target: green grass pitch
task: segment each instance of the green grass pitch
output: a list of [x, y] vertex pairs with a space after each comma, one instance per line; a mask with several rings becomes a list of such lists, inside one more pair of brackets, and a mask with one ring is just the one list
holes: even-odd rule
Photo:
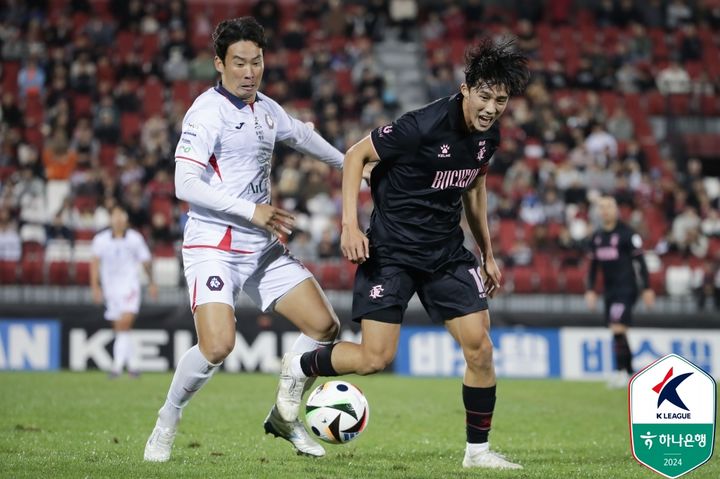
[[[121, 378], [110, 382], [103, 373], [0, 373], [0, 478], [268, 478], [277, 479], [288, 478], [499, 478], [556, 479], [577, 478], [662, 478], [633, 460], [629, 446], [626, 392], [606, 389], [600, 382], [567, 382], [551, 380], [500, 380], [492, 434], [492, 446], [526, 467], [521, 471], [464, 470], [461, 466], [464, 444], [464, 416], [459, 379], [422, 379], [382, 375], [371, 377], [345, 377], [365, 391], [371, 411], [368, 429], [354, 442], [341, 446], [326, 445], [327, 457], [314, 459], [296, 456], [288, 442], [263, 434], [262, 422], [274, 398], [276, 377], [270, 375], [218, 373], [187, 407], [170, 461], [162, 465], [142, 462], [143, 448], [171, 379], [170, 374], [146, 374], [138, 379]], [[716, 457], [684, 478], [720, 478], [720, 461]]]

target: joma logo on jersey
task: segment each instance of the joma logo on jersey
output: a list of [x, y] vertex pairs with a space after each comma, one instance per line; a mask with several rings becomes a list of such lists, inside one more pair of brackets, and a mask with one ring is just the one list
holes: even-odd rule
[[449, 152], [451, 147], [447, 144], [442, 144], [440, 148], [440, 153], [437, 154], [438, 158], [450, 158], [451, 154]]
[[681, 409], [689, 412], [685, 413], [656, 413], [657, 419], [691, 419], [690, 411], [683, 401], [680, 397], [677, 389], [680, 384], [693, 374], [692, 372], [681, 374], [671, 379], [673, 372], [672, 366], [666, 374], [661, 382], [654, 386], [652, 390], [659, 394], [657, 404], [658, 409], [666, 401]]
[[383, 297], [384, 289], [381, 285], [376, 285], [371, 288], [369, 295], [370, 298], [375, 299]]
[[208, 288], [212, 291], [220, 291], [224, 287], [224, 283], [222, 279], [218, 276], [210, 276], [208, 279], [206, 284]]

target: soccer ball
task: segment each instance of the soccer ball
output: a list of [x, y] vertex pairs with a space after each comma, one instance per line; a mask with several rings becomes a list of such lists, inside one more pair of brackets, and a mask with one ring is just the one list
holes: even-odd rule
[[319, 386], [309, 395], [306, 405], [306, 412], [305, 417], [308, 428], [316, 437], [326, 442], [334, 444], [344, 444], [354, 439], [366, 428], [369, 417], [369, 409], [367, 401], [362, 392], [356, 386], [344, 381], [329, 381]]

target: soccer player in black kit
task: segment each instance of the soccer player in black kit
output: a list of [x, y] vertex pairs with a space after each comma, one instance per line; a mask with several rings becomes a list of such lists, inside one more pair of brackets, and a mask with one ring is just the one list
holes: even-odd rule
[[[497, 43], [487, 38], [466, 52], [465, 79], [457, 93], [405, 114], [391, 124], [379, 127], [346, 152], [342, 185], [343, 203], [341, 246], [345, 258], [360, 265], [356, 274], [353, 298], [353, 320], [361, 322], [362, 344], [342, 342], [301, 355], [288, 354], [284, 357], [276, 405], [284, 419], [297, 418], [305, 377], [377, 373], [390, 364], [395, 356], [403, 315], [412, 296], [417, 293], [432, 321], [443, 324], [462, 348], [467, 365], [463, 381], [462, 396], [466, 412], [467, 441], [463, 466], [508, 469], [522, 468], [490, 450], [488, 438], [496, 397], [496, 384], [487, 297], [492, 297], [500, 286], [501, 274], [493, 256], [487, 219], [486, 174], [489, 162], [500, 141], [498, 119], [506, 109], [510, 96], [522, 93], [530, 79], [526, 57], [516, 51], [512, 41]], [[357, 215], [358, 194], [364, 165], [376, 161], [377, 165], [371, 172], [371, 188], [374, 207], [367, 236], [359, 229]], [[463, 245], [464, 236], [460, 224], [463, 208], [473, 235], [483, 255], [482, 266]]]
[[595, 309], [597, 302], [597, 295], [594, 290], [598, 269], [602, 268], [604, 280], [605, 319], [613, 334], [613, 348], [616, 365], [616, 372], [607, 383], [610, 388], [625, 388], [633, 372], [632, 365], [632, 356], [627, 337], [627, 332], [632, 320], [632, 309], [641, 289], [643, 301], [647, 307], [653, 307], [655, 299], [654, 291], [650, 289], [648, 272], [642, 251], [642, 240], [638, 234], [618, 219], [618, 207], [615, 199], [610, 196], [602, 196], [597, 205], [602, 226], [590, 238], [590, 265], [585, 298], [589, 309]]

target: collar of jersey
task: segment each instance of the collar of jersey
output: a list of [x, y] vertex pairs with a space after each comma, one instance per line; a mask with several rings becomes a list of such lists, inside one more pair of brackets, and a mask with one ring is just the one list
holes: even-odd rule
[[463, 123], [462, 100], [463, 98], [461, 93], [457, 93], [450, 97], [448, 103], [448, 117], [451, 128], [460, 132], [467, 134], [469, 133], [468, 129]]
[[[215, 92], [216, 91], [228, 99], [235, 107], [239, 109], [243, 109], [245, 107], [250, 105], [244, 101], [231, 93], [226, 89], [225, 89], [221, 83], [218, 83], [215, 88]], [[259, 95], [256, 92], [256, 102], [261, 100]]]

